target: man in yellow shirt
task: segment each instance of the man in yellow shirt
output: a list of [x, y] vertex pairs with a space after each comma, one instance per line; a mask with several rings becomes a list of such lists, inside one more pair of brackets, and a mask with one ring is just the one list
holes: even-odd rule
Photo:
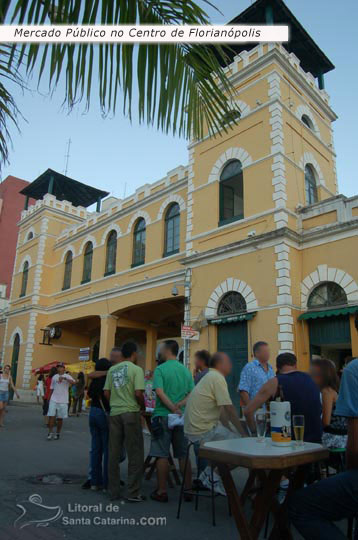
[[200, 474], [199, 481], [202, 485], [211, 489], [211, 483], [214, 482], [214, 490], [226, 496], [225, 491], [218, 476], [212, 472], [206, 460], [198, 458], [200, 444], [211, 441], [238, 438], [245, 434], [240, 422], [239, 417], [230, 397], [225, 377], [232, 372], [232, 363], [227, 354], [222, 352], [217, 352], [211, 358], [209, 371], [194, 388], [188, 399], [184, 416], [184, 429], [185, 435], [194, 445], [194, 449], [197, 459], [197, 466]]
[[232, 364], [230, 359], [226, 353], [218, 352], [211, 357], [209, 372], [200, 381], [192, 391], [188, 399], [185, 411], [184, 420], [184, 429], [186, 437], [193, 442], [205, 442], [230, 438], [236, 438], [244, 434], [239, 417], [230, 397], [225, 377], [231, 373], [232, 369]]

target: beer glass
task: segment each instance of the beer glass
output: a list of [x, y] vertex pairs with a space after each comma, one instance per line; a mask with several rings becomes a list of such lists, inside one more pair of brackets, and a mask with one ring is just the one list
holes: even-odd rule
[[259, 442], [263, 442], [265, 441], [266, 429], [266, 424], [267, 420], [266, 411], [262, 409], [260, 409], [256, 412], [255, 417], [255, 418], [257, 437], [257, 441]]
[[302, 446], [304, 443], [304, 436], [305, 420], [304, 415], [293, 415], [293, 427], [295, 438], [295, 442], [297, 446]]

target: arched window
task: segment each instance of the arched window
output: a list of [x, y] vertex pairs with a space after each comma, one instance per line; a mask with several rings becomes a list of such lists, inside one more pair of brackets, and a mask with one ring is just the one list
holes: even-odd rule
[[232, 291], [225, 294], [221, 300], [218, 307], [218, 315], [232, 315], [241, 313], [246, 312], [247, 308], [245, 299], [239, 292]]
[[301, 121], [310, 129], [314, 131], [314, 126], [312, 121], [307, 114], [303, 114], [301, 118]]
[[333, 282], [326, 282], [317, 286], [311, 293], [308, 300], [308, 308], [320, 308], [338, 305], [343, 305], [347, 304], [347, 297], [345, 292], [343, 288], [337, 284]]
[[134, 229], [133, 242], [133, 254], [132, 267], [144, 264], [145, 260], [145, 254], [146, 232], [146, 224], [144, 218], [140, 218], [137, 222]]
[[106, 254], [105, 272], [104, 276], [114, 274], [116, 270], [116, 264], [117, 242], [117, 235], [116, 231], [112, 230], [109, 234], [107, 239]]
[[244, 218], [243, 191], [243, 180], [242, 165], [239, 160], [232, 160], [224, 168], [221, 174], [220, 179], [220, 225]]
[[164, 255], [170, 255], [179, 252], [180, 244], [180, 209], [179, 204], [175, 203], [168, 208], [166, 213], [165, 220], [165, 234]]
[[306, 203], [309, 205], [316, 203], [318, 199], [316, 180], [315, 173], [311, 165], [307, 164], [305, 167], [305, 185], [306, 199]]
[[28, 277], [29, 265], [28, 261], [25, 261], [22, 272], [22, 280], [20, 296], [21, 297], [26, 295], [27, 286], [28, 282]]
[[91, 281], [92, 266], [93, 252], [93, 246], [92, 242], [88, 242], [86, 245], [84, 253], [83, 271], [82, 282], [80, 283], [85, 283]]
[[71, 286], [72, 265], [73, 260], [73, 256], [71, 251], [68, 251], [65, 258], [64, 278], [63, 281], [63, 290], [69, 289]]

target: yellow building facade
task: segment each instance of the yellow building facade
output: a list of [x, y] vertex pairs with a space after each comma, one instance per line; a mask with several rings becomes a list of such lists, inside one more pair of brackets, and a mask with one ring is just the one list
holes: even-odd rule
[[[189, 165], [178, 167], [153, 184], [146, 184], [125, 200], [108, 198], [100, 212], [91, 212], [48, 193], [22, 213], [9, 311], [4, 332], [3, 361], [13, 365], [17, 385], [25, 395], [33, 385], [32, 369], [53, 361], [77, 362], [80, 348], [89, 347], [93, 357], [107, 356], [112, 347], [130, 339], [139, 343], [141, 365], [148, 369], [154, 368], [157, 343], [162, 339], [180, 337], [182, 324], [192, 326], [200, 335], [199, 341], [179, 340], [184, 349], [184, 361], [190, 365], [196, 349], [227, 350], [235, 364], [230, 386], [233, 394], [242, 365], [252, 358], [252, 344], [258, 340], [268, 341], [273, 358], [281, 351], [291, 351], [297, 353], [300, 369], [308, 369], [312, 354], [323, 354], [333, 359], [339, 367], [347, 355], [358, 356], [358, 268], [356, 263], [358, 224], [358, 197], [348, 198], [338, 194], [332, 124], [336, 119], [325, 90], [317, 87], [313, 76], [302, 69], [299, 59], [279, 44], [260, 44], [237, 55], [226, 69], [237, 91], [236, 107], [241, 110], [241, 119], [226, 132], [189, 143]], [[49, 327], [55, 329], [48, 345], [42, 343]]]

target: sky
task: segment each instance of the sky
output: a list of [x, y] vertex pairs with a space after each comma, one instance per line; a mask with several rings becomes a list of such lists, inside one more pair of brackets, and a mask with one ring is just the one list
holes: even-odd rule
[[[187, 141], [128, 120], [124, 117], [119, 107], [115, 116], [103, 118], [94, 92], [89, 113], [84, 111], [84, 105], [78, 105], [70, 114], [62, 105], [64, 91], [61, 84], [51, 97], [42, 86], [38, 92], [35, 80], [29, 80], [29, 90], [15, 95], [24, 119], [20, 120], [21, 134], [11, 128], [13, 146], [10, 150], [10, 162], [1, 172], [2, 181], [9, 174], [31, 181], [48, 168], [64, 173], [65, 168], [68, 140], [71, 139], [67, 171], [68, 176], [110, 192], [114, 196], [122, 198], [131, 194], [141, 185], [159, 180], [170, 170], [181, 164], [187, 165]], [[358, 170], [355, 159], [358, 148], [357, 135], [358, 60], [355, 40], [358, 11], [358, 0], [346, 0], [342, 3], [331, 0], [286, 0], [287, 5], [337, 68], [325, 76], [326, 90], [331, 97], [331, 106], [339, 117], [334, 126], [339, 188], [341, 193], [351, 196], [357, 193]], [[249, 6], [252, 0], [212, 0], [222, 13], [206, 8], [213, 23], [224, 24]]]

